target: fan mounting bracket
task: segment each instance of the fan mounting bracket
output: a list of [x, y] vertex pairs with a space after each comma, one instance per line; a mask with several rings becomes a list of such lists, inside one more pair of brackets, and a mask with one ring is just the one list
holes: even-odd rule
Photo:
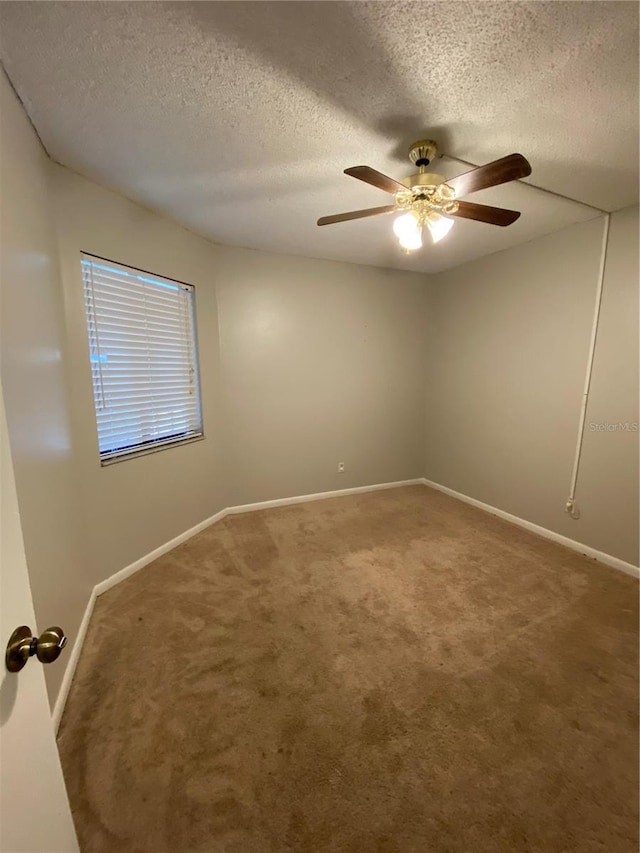
[[425, 168], [437, 157], [437, 144], [434, 140], [426, 139], [413, 142], [409, 148], [408, 156], [411, 162], [420, 168]]

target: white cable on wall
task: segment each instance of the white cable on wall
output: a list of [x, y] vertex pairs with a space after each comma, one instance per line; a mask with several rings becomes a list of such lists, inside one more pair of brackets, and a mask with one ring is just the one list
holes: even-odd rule
[[610, 223], [610, 214], [605, 212], [600, 262], [595, 304], [585, 380], [579, 422], [576, 448], [569, 495], [566, 502], [565, 508], [572, 518], [576, 519], [580, 517], [575, 498], [579, 470], [584, 436], [584, 430], [593, 368], [601, 307]]

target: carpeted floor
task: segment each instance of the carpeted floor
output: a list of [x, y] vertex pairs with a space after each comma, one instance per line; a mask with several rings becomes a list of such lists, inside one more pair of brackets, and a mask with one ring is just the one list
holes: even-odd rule
[[635, 580], [423, 486], [415, 486], [231, 516], [168, 554], [99, 598], [61, 727], [59, 744], [82, 853], [513, 853], [636, 853], [638, 846], [638, 594]]

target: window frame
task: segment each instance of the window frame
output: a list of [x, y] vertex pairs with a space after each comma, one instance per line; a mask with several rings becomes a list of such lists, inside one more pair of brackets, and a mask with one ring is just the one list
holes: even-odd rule
[[[197, 320], [197, 290], [195, 285], [86, 251], [80, 250], [80, 268], [82, 287], [83, 311], [87, 344], [87, 360], [91, 377], [91, 399], [101, 468], [129, 459], [156, 453], [167, 449], [205, 440], [204, 421], [200, 374], [200, 362]], [[98, 425], [98, 412], [94, 387], [94, 369], [91, 361], [90, 320], [85, 291], [85, 284], [82, 272], [82, 259], [90, 261], [101, 261], [135, 274], [140, 273], [170, 284], [178, 285], [190, 291], [190, 309], [193, 347], [193, 361], [194, 371], [193, 382], [197, 403], [198, 418], [200, 429], [196, 432], [165, 437], [121, 449], [101, 452]]]

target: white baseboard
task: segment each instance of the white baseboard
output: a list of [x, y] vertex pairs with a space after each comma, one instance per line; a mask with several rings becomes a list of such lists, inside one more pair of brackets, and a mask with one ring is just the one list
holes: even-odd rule
[[57, 733], [60, 724], [71, 685], [78, 663], [97, 596], [94, 588], [90, 595], [89, 600], [79, 627], [77, 635], [69, 656], [61, 685], [52, 712], [52, 717], [55, 733]]
[[85, 639], [88, 627], [97, 597], [153, 561], [222, 518], [226, 515], [227, 510], [223, 510], [181, 534], [98, 584], [93, 588], [74, 643], [67, 664], [63, 678], [52, 712], [52, 718], [55, 732], [57, 733]]
[[222, 519], [229, 514], [235, 514], [335, 497], [393, 488], [410, 485], [423, 484], [422, 477], [409, 480], [349, 488], [327, 492], [285, 498], [226, 508], [196, 525], [97, 584], [92, 591], [67, 663], [62, 683], [52, 711], [52, 716], [55, 733], [58, 730], [87, 631], [90, 619], [97, 597], [171, 550]]
[[117, 572], [95, 586], [94, 591], [95, 595], [99, 596], [163, 555], [223, 518], [229, 510], [224, 509], [208, 518], [147, 554], [128, 566]]
[[94, 589], [95, 595], [99, 596], [163, 555], [215, 523], [223, 519], [227, 514], [236, 514], [270, 508], [290, 505], [323, 499], [424, 483], [421, 477], [415, 479], [363, 486], [307, 495], [296, 496], [225, 508], [169, 541], [165, 543], [121, 570], [96, 585]]
[[422, 477], [405, 480], [277, 499], [225, 508], [147, 554], [98, 584], [93, 589], [73, 646], [52, 714], [55, 731], [58, 729], [86, 635], [90, 619], [97, 597], [171, 550], [230, 514], [237, 514], [337, 497], [420, 484], [432, 488], [508, 521], [525, 529], [635, 577], [640, 577], [640, 569], [618, 558], [599, 551], [562, 535], [434, 482]]
[[430, 480], [423, 478], [421, 482], [427, 486], [510, 522], [529, 531], [623, 572], [636, 578], [640, 578], [640, 568], [611, 555], [597, 550], [591, 547], [504, 511]]
[[412, 485], [419, 485], [424, 483], [423, 477], [405, 480], [365, 486], [353, 487], [344, 489], [278, 499], [230, 507], [226, 509], [226, 514], [236, 514], [290, 505], [337, 497], [395, 488]]

